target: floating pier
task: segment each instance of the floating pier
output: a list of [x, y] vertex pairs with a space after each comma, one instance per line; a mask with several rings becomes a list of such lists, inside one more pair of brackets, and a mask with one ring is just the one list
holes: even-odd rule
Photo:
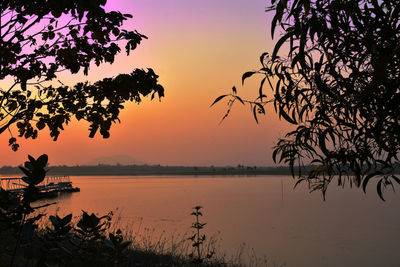
[[[69, 176], [46, 176], [45, 179], [36, 187], [40, 190], [41, 198], [52, 197], [56, 197], [59, 193], [68, 192], [79, 192], [80, 189], [72, 186], [72, 183]], [[23, 182], [21, 178], [13, 177], [10, 178], [6, 177], [2, 177], [0, 180], [0, 187], [5, 190], [12, 193], [17, 194], [22, 194], [24, 189], [28, 185]]]

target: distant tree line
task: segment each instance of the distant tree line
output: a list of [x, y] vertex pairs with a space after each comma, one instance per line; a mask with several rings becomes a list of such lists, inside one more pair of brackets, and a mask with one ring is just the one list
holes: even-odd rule
[[[88, 165], [65, 166], [67, 165], [49, 167], [48, 175], [127, 175], [290, 175], [290, 170], [287, 166], [277, 167], [267, 167], [247, 166], [239, 165], [235, 167], [231, 166], [173, 166], [151, 165], [123, 165], [119, 164], [115, 165], [106, 165], [101, 164], [93, 166]], [[7, 175], [20, 174], [18, 167], [6, 166], [0, 167], [0, 174]]]

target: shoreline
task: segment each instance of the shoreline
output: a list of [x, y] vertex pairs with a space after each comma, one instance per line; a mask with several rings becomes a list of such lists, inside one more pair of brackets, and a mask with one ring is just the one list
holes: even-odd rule
[[[249, 167], [238, 165], [238, 167], [210, 167], [172, 166], [150, 165], [99, 165], [95, 166], [49, 166], [47, 176], [61, 175], [74, 176], [251, 176], [280, 175], [284, 176], [291, 175], [290, 169], [287, 167]], [[4, 166], [0, 168], [0, 175], [21, 175], [21, 171], [18, 167]]]

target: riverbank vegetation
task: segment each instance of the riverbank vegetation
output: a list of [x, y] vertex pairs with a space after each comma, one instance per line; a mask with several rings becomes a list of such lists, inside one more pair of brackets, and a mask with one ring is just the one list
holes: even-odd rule
[[[0, 266], [123, 266], [241, 266], [241, 252], [234, 258], [229, 259], [218, 251], [218, 240], [214, 237], [208, 237], [202, 232], [206, 224], [202, 220], [202, 207], [198, 206], [194, 207], [191, 214], [194, 218], [191, 228], [192, 232], [181, 237], [168, 239], [161, 235], [156, 239], [150, 232], [139, 233], [131, 231], [127, 225], [120, 227], [118, 221], [113, 221], [113, 212], [101, 216], [83, 211], [79, 217], [73, 217], [72, 213], [62, 216], [45, 214], [43, 208], [53, 204], [35, 205], [35, 201], [39, 199], [39, 190], [36, 186], [44, 180], [47, 171], [46, 167], [48, 158], [45, 154], [36, 159], [30, 156], [28, 161], [20, 168], [25, 175], [21, 180], [26, 184], [22, 195], [14, 194], [0, 188], [0, 245], [2, 249], [0, 253]], [[253, 266], [262, 262], [253, 255], [250, 259], [249, 265]]]
[[[268, 167], [258, 166], [246, 166], [242, 165], [232, 166], [176, 166], [150, 165], [112, 165], [101, 164], [97, 165], [55, 166], [49, 167], [48, 175], [57, 176], [62, 176], [66, 175], [73, 176], [160, 176], [164, 175], [185, 176], [213, 176], [218, 175], [222, 176], [226, 175], [228, 176], [237, 175], [241, 176], [272, 175], [291, 175], [291, 169], [287, 166]], [[12, 176], [19, 175], [20, 171], [18, 167], [10, 166], [4, 166], [0, 168], [0, 175], [7, 176]], [[303, 166], [301, 171], [307, 172], [319, 167], [310, 165], [308, 166]], [[400, 173], [400, 164], [394, 167], [394, 173]], [[298, 171], [298, 167], [294, 167], [294, 171]]]
[[[4, 220], [4, 213], [2, 213], [0, 223], [0, 245], [3, 249], [0, 253], [0, 266], [148, 266], [266, 266], [266, 257], [257, 257], [254, 252], [243, 245], [231, 256], [227, 256], [220, 251], [218, 236], [206, 236], [203, 243], [197, 245], [197, 234], [194, 239], [195, 232], [191, 233], [188, 225], [188, 233], [181, 236], [168, 236], [164, 233], [154, 235], [154, 229], [145, 228], [139, 231], [134, 230], [130, 224], [120, 224], [119, 219], [111, 212], [105, 215], [100, 216], [83, 211], [80, 216], [73, 216], [69, 214], [65, 216], [51, 215], [49, 216], [38, 211], [30, 216], [25, 221], [21, 229], [21, 221], [17, 222], [12, 232]], [[38, 216], [43, 216], [32, 225], [33, 229], [28, 226]], [[5, 196], [4, 191], [1, 191], [1, 203], [4, 204]], [[15, 250], [15, 254], [12, 265], [10, 264]], [[201, 233], [201, 228], [199, 237], [205, 237]]]
[[[148, 175], [290, 175], [290, 171], [288, 167], [270, 167], [248, 166], [239, 165], [235, 166], [173, 166], [151, 165], [106, 165], [101, 164], [93, 166], [88, 165], [64, 166], [53, 166], [49, 167], [48, 175], [94, 175], [98, 176], [115, 175], [128, 175], [132, 176], [141, 175], [145, 176]], [[0, 174], [5, 175], [16, 175], [20, 172], [18, 167], [6, 166], [0, 167]]]

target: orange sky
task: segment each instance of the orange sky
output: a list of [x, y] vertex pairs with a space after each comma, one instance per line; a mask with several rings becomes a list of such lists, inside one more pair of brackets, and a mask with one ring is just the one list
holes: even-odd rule
[[[103, 139], [99, 134], [93, 139], [88, 138], [88, 123], [74, 121], [61, 134], [57, 142], [51, 141], [47, 131], [41, 131], [38, 139], [25, 141], [18, 139], [21, 146], [18, 152], [13, 152], [8, 146], [9, 133], [5, 132], [0, 137], [0, 165], [15, 165], [24, 162], [28, 154], [36, 156], [47, 152], [51, 164], [83, 164], [99, 156], [114, 155], [128, 155], [146, 163], [168, 165], [272, 165], [271, 148], [289, 127], [286, 122], [280, 122], [271, 105], [267, 110], [267, 116], [261, 118], [258, 126], [254, 120], [249, 107], [236, 105], [228, 118], [219, 126], [219, 122], [227, 107], [222, 101], [212, 108], [208, 108], [216, 97], [229, 91], [232, 86], [236, 85], [241, 96], [255, 97], [258, 90], [258, 78], [250, 80], [245, 87], [241, 87], [241, 77], [244, 72], [259, 68], [259, 55], [265, 51], [272, 51], [273, 43], [270, 36], [269, 27], [270, 15], [264, 12], [266, 0], [212, 0], [200, 1], [156, 0], [109, 0], [108, 9], [117, 9], [124, 13], [131, 13], [135, 17], [125, 26], [147, 35], [149, 39], [143, 42], [131, 56], [120, 55], [114, 64], [91, 69], [91, 73], [86, 77], [81, 74], [73, 76], [62, 74], [61, 79], [64, 83], [73, 85], [77, 81], [84, 80], [95, 81], [102, 78], [130, 72], [137, 67], [152, 67], [160, 77], [160, 83], [164, 86], [166, 97], [160, 102], [156, 99], [152, 101], [146, 100], [140, 105], [129, 103], [121, 113], [121, 124], [113, 125], [110, 139]], [[0, 81], [0, 85], [5, 85], [6, 81]]]

